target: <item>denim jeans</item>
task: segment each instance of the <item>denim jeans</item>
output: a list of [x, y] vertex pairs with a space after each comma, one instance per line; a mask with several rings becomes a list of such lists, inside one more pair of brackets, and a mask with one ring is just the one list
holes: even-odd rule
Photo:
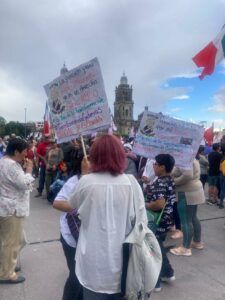
[[60, 240], [62, 244], [63, 250], [66, 258], [67, 264], [69, 271], [69, 275], [67, 279], [64, 287], [63, 296], [62, 300], [82, 300], [83, 298], [83, 293], [81, 284], [79, 282], [75, 273], [75, 256], [76, 248], [74, 248], [68, 245], [61, 235]]
[[161, 277], [171, 277], [174, 275], [174, 271], [171, 265], [167, 256], [167, 252], [165, 248], [164, 247], [164, 242], [166, 238], [166, 233], [161, 234], [157, 235], [156, 236], [161, 250], [162, 256], [162, 265], [158, 281], [157, 282], [156, 287], [159, 287], [160, 285]]
[[45, 179], [45, 175], [46, 167], [44, 166], [40, 166], [39, 181], [39, 185], [37, 189], [40, 194], [42, 193], [44, 189]]
[[183, 246], [186, 248], [190, 248], [191, 242], [193, 238], [194, 243], [195, 242], [201, 242], [201, 225], [199, 220], [197, 217], [197, 205], [187, 205], [185, 194], [184, 192], [178, 192], [178, 202], [177, 206], [179, 215], [180, 216], [181, 226], [183, 234]]
[[225, 197], [225, 177], [224, 175], [220, 175], [220, 204], [223, 205], [223, 201]]
[[121, 295], [120, 293], [114, 294], [110, 294], [100, 293], [94, 292], [85, 288], [83, 288], [84, 294], [84, 300], [121, 300], [122, 298], [121, 299]]
[[205, 185], [208, 180], [208, 175], [206, 174], [201, 174], [200, 176], [200, 180], [202, 183], [203, 187], [203, 189]]
[[173, 212], [173, 216], [176, 229], [181, 230], [181, 225], [179, 216], [177, 208], [177, 202], [174, 203]]

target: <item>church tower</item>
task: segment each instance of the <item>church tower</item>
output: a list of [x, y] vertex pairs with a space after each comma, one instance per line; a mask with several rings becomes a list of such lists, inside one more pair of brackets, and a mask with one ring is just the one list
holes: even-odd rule
[[134, 103], [132, 99], [132, 86], [129, 86], [127, 78], [123, 72], [123, 75], [120, 80], [120, 84], [116, 88], [115, 92], [114, 113], [114, 122], [116, 126], [119, 133], [123, 135], [129, 135], [130, 130], [133, 125], [134, 125], [133, 112], [133, 105]]

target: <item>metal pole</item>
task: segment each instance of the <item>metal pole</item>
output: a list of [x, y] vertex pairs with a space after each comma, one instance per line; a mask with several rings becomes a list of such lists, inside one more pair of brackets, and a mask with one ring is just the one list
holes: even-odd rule
[[25, 140], [26, 138], [26, 116], [27, 108], [24, 108], [25, 112]]

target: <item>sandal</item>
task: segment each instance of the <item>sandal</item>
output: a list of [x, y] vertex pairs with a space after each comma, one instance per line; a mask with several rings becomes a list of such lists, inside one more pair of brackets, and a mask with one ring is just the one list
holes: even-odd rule
[[199, 250], [203, 250], [204, 248], [204, 247], [203, 243], [199, 242], [196, 242], [192, 241], [191, 244], [191, 248], [194, 248]]
[[192, 253], [191, 249], [188, 249], [181, 246], [181, 247], [174, 248], [170, 249], [170, 253], [171, 253], [177, 256], [191, 256], [192, 254]]
[[14, 279], [12, 279], [0, 280], [0, 284], [16, 284], [21, 283], [25, 281], [25, 277], [21, 276], [19, 276]]
[[183, 234], [182, 231], [178, 230], [177, 230], [171, 235], [171, 239], [178, 239], [183, 238]]

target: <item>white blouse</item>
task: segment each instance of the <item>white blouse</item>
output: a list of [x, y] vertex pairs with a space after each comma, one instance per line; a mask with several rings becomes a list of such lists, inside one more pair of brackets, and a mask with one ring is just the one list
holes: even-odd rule
[[11, 216], [15, 214], [20, 217], [27, 216], [29, 215], [29, 208], [30, 192], [32, 189], [32, 183], [35, 179], [29, 174], [25, 174], [20, 164], [17, 162], [7, 157], [0, 158], [0, 216], [2, 217]]
[[[77, 208], [80, 215], [81, 223], [80, 234], [77, 247], [76, 256], [76, 274], [81, 284], [88, 289], [96, 292], [112, 294], [120, 292], [120, 288], [122, 267], [122, 245], [125, 239], [132, 229], [135, 220], [135, 216], [133, 198], [133, 192], [130, 181], [126, 174], [115, 176], [106, 173], [92, 173], [82, 177], [76, 187], [76, 190], [71, 195], [69, 199], [72, 207]], [[140, 193], [142, 194], [141, 189], [137, 182]], [[143, 199], [143, 210], [144, 208], [144, 197]]]

